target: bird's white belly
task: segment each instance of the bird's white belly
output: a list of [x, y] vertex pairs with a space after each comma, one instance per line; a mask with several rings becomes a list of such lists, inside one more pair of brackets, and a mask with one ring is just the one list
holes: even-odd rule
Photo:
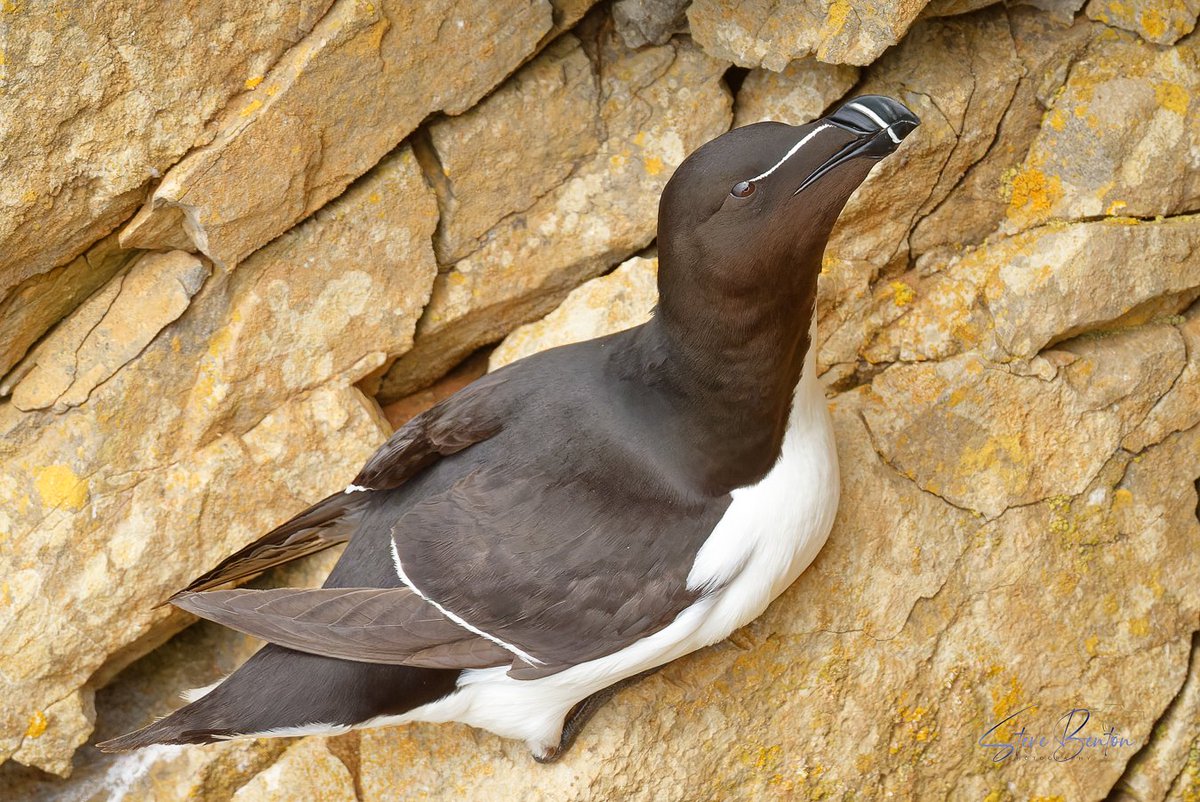
[[838, 469], [829, 413], [810, 358], [796, 391], [780, 459], [760, 483], [733, 491], [733, 501], [697, 555], [689, 577], [689, 587], [710, 590], [663, 629], [619, 651], [537, 680], [516, 680], [507, 676], [507, 667], [465, 671], [454, 694], [399, 716], [378, 717], [359, 726], [372, 727], [416, 721], [442, 722], [457, 721], [488, 730], [505, 737], [525, 740], [536, 754], [558, 745], [565, 716], [577, 702], [619, 681], [668, 662], [724, 638], [759, 615], [811, 563], [826, 540], [835, 515], [839, 494]]

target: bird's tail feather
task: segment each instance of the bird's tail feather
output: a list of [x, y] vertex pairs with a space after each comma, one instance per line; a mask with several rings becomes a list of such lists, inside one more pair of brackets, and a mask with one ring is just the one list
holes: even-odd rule
[[303, 730], [335, 732], [382, 715], [397, 715], [453, 692], [459, 671], [354, 662], [304, 653], [268, 644], [212, 691], [142, 729], [96, 744], [104, 752], [126, 751], [156, 744], [202, 744], [243, 736], [302, 734]]

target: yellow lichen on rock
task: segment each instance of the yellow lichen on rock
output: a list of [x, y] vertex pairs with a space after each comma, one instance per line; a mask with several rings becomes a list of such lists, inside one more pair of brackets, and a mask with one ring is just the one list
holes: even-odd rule
[[44, 509], [64, 509], [70, 511], [77, 511], [83, 508], [88, 498], [88, 483], [86, 479], [81, 478], [67, 465], [58, 464], [36, 469], [34, 484]]

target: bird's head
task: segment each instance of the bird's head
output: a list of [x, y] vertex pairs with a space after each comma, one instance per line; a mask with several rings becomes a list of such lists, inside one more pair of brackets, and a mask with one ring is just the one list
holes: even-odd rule
[[877, 161], [896, 150], [903, 139], [919, 125], [919, 118], [901, 103], [883, 96], [867, 95], [845, 102], [829, 115], [799, 127], [768, 121], [735, 129], [705, 144], [682, 163], [664, 189], [659, 210], [659, 248], [662, 280], [704, 283], [711, 290], [731, 296], [786, 281], [798, 271], [811, 273], [818, 268], [828, 235], [843, 206]]

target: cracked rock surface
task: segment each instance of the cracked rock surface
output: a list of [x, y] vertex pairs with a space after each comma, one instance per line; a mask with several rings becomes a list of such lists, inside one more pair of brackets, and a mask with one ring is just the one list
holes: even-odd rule
[[[688, 153], [731, 126], [730, 96], [721, 79], [727, 63], [708, 56], [687, 38], [677, 37], [666, 44], [634, 50], [625, 46], [605, 14], [592, 14], [576, 31], [579, 42], [546, 52], [514, 77], [514, 83], [461, 117], [431, 126], [433, 145], [448, 155], [431, 166], [441, 207], [448, 210], [439, 237], [443, 243], [462, 243], [471, 235], [478, 243], [468, 255], [442, 268], [418, 326], [414, 348], [400, 358], [383, 379], [379, 396], [388, 402], [427, 385], [479, 346], [496, 341], [514, 326], [548, 313], [573, 287], [650, 244], [656, 229], [658, 196], [673, 170]], [[539, 130], [549, 125], [565, 131], [559, 151], [542, 162], [522, 162], [523, 170], [503, 171], [464, 180], [504, 200], [476, 209], [473, 219], [455, 195], [459, 182], [455, 165], [477, 159], [479, 151], [539, 148]], [[529, 92], [545, 92], [539, 109], [552, 113], [562, 110], [566, 117], [504, 116], [515, 106], [522, 106]], [[538, 85], [547, 60], [564, 77], [558, 84]], [[573, 72], [586, 55], [588, 76]]]
[[[691, 800], [764, 799], [1194, 800], [1200, 797], [1200, 192], [1198, 5], [1190, 0], [763, 2], [634, 2], [448, 0], [424, 5], [343, 0], [249, 7], [119, 1], [82, 17], [72, 7], [5, 1], [0, 18], [0, 190], [0, 681], [0, 798], [49, 800]], [[423, 725], [296, 740], [263, 739], [105, 756], [91, 746], [176, 708], [179, 693], [220, 680], [259, 646], [255, 640], [153, 605], [217, 560], [346, 481], [395, 424], [482, 372], [539, 350], [639, 324], [656, 303], [653, 243], [657, 195], [683, 156], [733, 124], [810, 120], [852, 92], [895, 95], [924, 122], [853, 196], [829, 244], [820, 282], [817, 355], [837, 434], [844, 497], [830, 541], [811, 568], [757, 622], [617, 694], [558, 764], [534, 765], [525, 747], [456, 725]], [[336, 550], [252, 580], [259, 585], [319, 584]], [[1084, 737], [1119, 739], [1068, 760], [1054, 759], [1066, 723]], [[1006, 757], [1002, 745], [1022, 731], [1050, 742]]]

